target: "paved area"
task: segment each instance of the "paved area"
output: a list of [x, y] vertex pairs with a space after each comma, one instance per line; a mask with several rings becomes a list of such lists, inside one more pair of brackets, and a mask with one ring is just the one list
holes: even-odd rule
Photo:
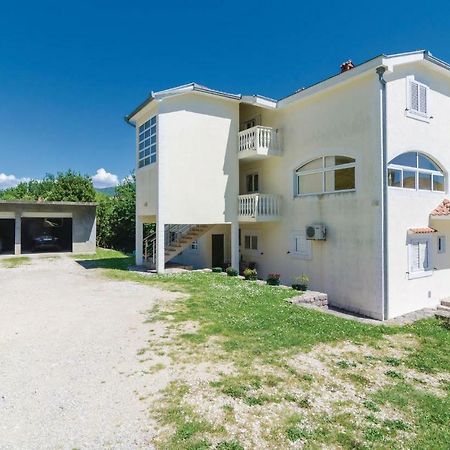
[[0, 268], [0, 450], [89, 449], [149, 449], [153, 426], [144, 403], [138, 399], [140, 391], [151, 391], [137, 352], [148, 342], [148, 329], [144, 313], [152, 307], [155, 301], [174, 294], [134, 283], [112, 281], [102, 277], [96, 270], [83, 268], [68, 256], [34, 259], [30, 263], [16, 268]]

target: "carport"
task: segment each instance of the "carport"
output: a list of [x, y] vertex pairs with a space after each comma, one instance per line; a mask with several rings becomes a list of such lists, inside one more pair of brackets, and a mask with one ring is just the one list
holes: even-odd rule
[[14, 201], [0, 201], [0, 254], [14, 254], [18, 255], [26, 253], [56, 252], [95, 253], [96, 235], [96, 203], [72, 202]]

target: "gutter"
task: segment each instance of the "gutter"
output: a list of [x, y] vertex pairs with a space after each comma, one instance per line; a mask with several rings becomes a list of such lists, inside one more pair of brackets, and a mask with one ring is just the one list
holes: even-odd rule
[[388, 287], [388, 210], [387, 167], [387, 131], [386, 108], [386, 80], [384, 79], [384, 75], [387, 70], [386, 66], [379, 66], [376, 70], [381, 87], [380, 103], [381, 107], [381, 127], [382, 165], [382, 182], [383, 186], [382, 193], [382, 235], [383, 239], [382, 252], [382, 260], [383, 270], [382, 283], [383, 309], [382, 320], [386, 320], [389, 316], [389, 309], [388, 298], [389, 294]]

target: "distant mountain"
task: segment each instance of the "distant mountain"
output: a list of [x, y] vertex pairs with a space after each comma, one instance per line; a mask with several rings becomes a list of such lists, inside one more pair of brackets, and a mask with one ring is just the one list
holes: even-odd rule
[[104, 194], [108, 196], [114, 196], [116, 192], [116, 188], [114, 187], [109, 187], [105, 188], [96, 188], [96, 191], [100, 193]]

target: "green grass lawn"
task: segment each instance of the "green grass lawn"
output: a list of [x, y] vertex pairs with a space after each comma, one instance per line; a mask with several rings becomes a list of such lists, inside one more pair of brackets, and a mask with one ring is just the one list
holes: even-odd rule
[[[107, 269], [105, 275], [114, 279], [134, 281], [186, 293], [187, 297], [160, 307], [148, 320], [167, 324], [167, 339], [154, 339], [149, 351], [169, 355], [174, 368], [180, 371], [179, 378], [165, 389], [163, 402], [159, 402], [157, 419], [168, 428], [156, 443], [159, 448], [169, 449], [258, 448], [393, 448], [448, 449], [450, 440], [450, 331], [434, 318], [403, 327], [364, 324], [290, 304], [285, 300], [296, 295], [295, 291], [262, 285], [219, 274], [194, 272], [162, 276], [147, 276], [124, 270], [133, 260], [118, 252], [99, 250], [96, 256], [78, 256], [79, 260], [87, 258], [89, 266]], [[207, 363], [214, 380], [208, 383], [193, 382], [197, 372], [189, 366]], [[214, 414], [222, 417], [220, 426], [194, 401], [199, 397], [218, 405]], [[186, 330], [186, 324], [195, 324], [195, 328]], [[223, 369], [231, 364], [231, 373]], [[163, 364], [157, 369], [164, 373]]]

